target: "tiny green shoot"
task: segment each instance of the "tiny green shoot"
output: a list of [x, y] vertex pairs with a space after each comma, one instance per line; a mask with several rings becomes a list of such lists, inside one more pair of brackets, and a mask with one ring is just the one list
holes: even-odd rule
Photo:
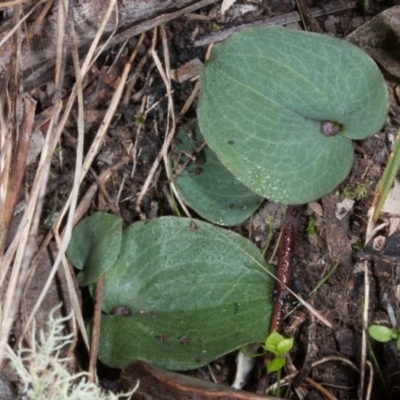
[[57, 211], [58, 203], [58, 190], [56, 190], [54, 195], [53, 204], [50, 210], [48, 215], [42, 224], [42, 228], [45, 229], [49, 229], [53, 221]]
[[62, 148], [60, 144], [57, 144], [53, 152], [53, 156], [55, 157], [59, 155], [62, 150]]
[[358, 241], [352, 245], [352, 248], [357, 251], [361, 251], [364, 247], [364, 243], [362, 241]]
[[318, 232], [315, 223], [316, 225], [316, 220], [314, 216], [310, 216], [308, 219], [308, 222], [306, 230], [306, 236], [309, 237], [316, 237], [318, 236]]
[[379, 342], [384, 343], [388, 342], [392, 340], [396, 340], [396, 346], [399, 351], [400, 349], [400, 328], [394, 327], [391, 328], [380, 325], [371, 325], [368, 329], [369, 335], [375, 340]]
[[271, 352], [275, 357], [270, 361], [266, 365], [268, 373], [277, 372], [277, 387], [276, 396], [280, 397], [280, 385], [281, 371], [285, 363], [285, 355], [292, 349], [293, 345], [293, 338], [286, 338], [280, 334], [274, 330], [267, 338], [263, 347], [266, 351]]
[[221, 29], [219, 25], [214, 21], [211, 24], [211, 31], [214, 32], [219, 31]]
[[268, 232], [267, 239], [264, 246], [263, 245], [262, 254], [265, 255], [269, 248], [273, 235], [273, 228], [272, 221], [273, 223], [271, 216], [268, 216], [267, 224], [268, 228]]
[[146, 115], [142, 113], [135, 115], [135, 124], [139, 126], [144, 126], [146, 121]]
[[[372, 337], [371, 333], [369, 331], [369, 335], [366, 335], [366, 339], [368, 348], [370, 355], [371, 358], [375, 366], [377, 373], [388, 398], [390, 397], [389, 387], [388, 386], [385, 378], [384, 377], [376, 356], [371, 343], [370, 337]], [[360, 304], [361, 316], [362, 326], [365, 333], [367, 329], [364, 318], [364, 311], [363, 311], [366, 306], [365, 305], [364, 299], [362, 296]], [[375, 328], [373, 328], [372, 331], [374, 335], [374, 332]], [[370, 328], [372, 327], [371, 325]]]

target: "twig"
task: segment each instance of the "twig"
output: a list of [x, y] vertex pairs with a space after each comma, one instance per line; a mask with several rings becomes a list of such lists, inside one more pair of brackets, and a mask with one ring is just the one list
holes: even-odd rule
[[[145, 1], [126, 0], [117, 3], [121, 4], [118, 14], [120, 20], [117, 35], [112, 34], [113, 27], [109, 23], [103, 33], [103, 38], [100, 44], [104, 48], [100, 51], [108, 49], [133, 37], [147, 31], [206, 6], [217, 2], [217, 0], [170, 0], [166, 1], [152, 0]], [[23, 52], [24, 62], [24, 89], [30, 90], [52, 79], [54, 60], [52, 56], [55, 47], [52, 38], [56, 30], [56, 22], [51, 16], [45, 25], [46, 32], [45, 36], [49, 38], [45, 44], [39, 39], [42, 33], [39, 29], [38, 36], [34, 35], [31, 42], [31, 50]], [[80, 20], [80, 26], [78, 40], [80, 44], [80, 55], [86, 54], [89, 46], [93, 39], [95, 29], [99, 24], [103, 10], [111, 3], [106, 1], [88, 0], [86, 1], [75, 1], [74, 11], [76, 20]], [[4, 69], [10, 53], [6, 45], [0, 55], [0, 68]], [[55, 14], [58, 6], [57, 1], [52, 10]], [[0, 34], [0, 41], [5, 33]], [[110, 36], [110, 40], [103, 39]], [[43, 52], [43, 45], [47, 47]], [[112, 15], [116, 17], [116, 12]], [[28, 30], [30, 25], [28, 21]]]
[[[286, 289], [291, 287], [293, 271], [293, 260], [296, 235], [301, 213], [302, 206], [293, 206], [291, 205], [287, 207], [285, 218], [282, 229], [283, 234], [280, 241], [278, 263], [276, 274], [275, 286], [273, 294], [274, 299], [274, 303], [270, 328], [270, 333], [281, 331], [284, 313], [289, 301], [289, 291]], [[268, 384], [268, 375], [264, 373], [261, 377], [258, 383], [256, 393], [261, 394], [265, 394]], [[265, 372], [267, 363], [271, 360], [272, 355], [268, 352], [264, 358], [263, 369]]]
[[[70, 212], [66, 226], [64, 230], [59, 250], [51, 271], [39, 297], [25, 325], [23, 335], [27, 332], [29, 326], [43, 301], [53, 279], [63, 258], [69, 241], [69, 237], [72, 230], [73, 216], [74, 212]], [[82, 77], [86, 74], [93, 60], [94, 53], [103, 30], [112, 13], [116, 0], [111, 0], [104, 15], [99, 29], [82, 66], [81, 71]], [[59, 123], [52, 142], [49, 148], [51, 148], [50, 158], [56, 144], [60, 136], [78, 92], [78, 87], [76, 84], [73, 89], [66, 107], [63, 117]], [[67, 212], [74, 199], [78, 192], [78, 188], [73, 189], [60, 214], [60, 218], [57, 220], [60, 225], [63, 217]], [[79, 177], [79, 184], [83, 180], [88, 168], [87, 164], [91, 164], [90, 156], [94, 158], [93, 154], [86, 157], [84, 167], [87, 166], [86, 170], [82, 169], [82, 172]], [[96, 139], [98, 140], [99, 132], [95, 139], [95, 143], [91, 147], [89, 151], [93, 149], [96, 145]], [[58, 231], [59, 225], [53, 228]], [[13, 244], [16, 242], [17, 238], [15, 238]], [[62, 49], [63, 44], [59, 45]], [[20, 222], [23, 224], [24, 219]], [[42, 153], [42, 158], [45, 156]], [[7, 253], [11, 250], [9, 248]], [[58, 114], [57, 119], [58, 122]]]
[[110, 43], [111, 46], [115, 45], [131, 37], [141, 33], [145, 32], [162, 25], [168, 22], [183, 16], [206, 6], [217, 2], [217, 0], [202, 0], [193, 3], [189, 6], [179, 9], [173, 12], [165, 12], [161, 15], [155, 18], [148, 19], [145, 21], [125, 30], [120, 34], [115, 36]]
[[[327, 362], [338, 361], [339, 361], [347, 365], [357, 372], [360, 373], [360, 371], [352, 362], [345, 358], [337, 356], [329, 356], [315, 362], [311, 364], [311, 368], [315, 368], [317, 366]], [[285, 384], [287, 383], [298, 375], [301, 371], [297, 371], [294, 373], [292, 373], [286, 376], [282, 379], [281, 380], [281, 385]], [[268, 392], [270, 392], [276, 390], [277, 386], [276, 382], [268, 388]]]
[[25, 95], [23, 100], [24, 112], [22, 124], [20, 128], [19, 137], [12, 155], [10, 170], [4, 172], [9, 174], [6, 196], [1, 212], [1, 216], [0, 251], [1, 256], [4, 251], [12, 218], [20, 193], [21, 186], [23, 179], [25, 170], [26, 160], [28, 152], [28, 147], [33, 126], [36, 103], [30, 96]]
[[307, 0], [296, 0], [298, 10], [300, 14], [304, 27], [305, 30], [308, 30], [308, 26], [312, 32], [320, 33], [324, 33], [323, 32], [311, 11], [308, 5], [308, 4]]
[[[140, 60], [135, 68], [131, 78], [127, 83], [125, 93], [120, 105], [121, 109], [125, 110], [128, 108], [132, 93], [135, 85], [137, 81], [140, 76], [140, 72], [143, 68], [146, 63], [151, 57], [151, 46], [144, 56]], [[145, 33], [142, 33], [139, 39], [138, 43], [142, 43], [145, 37]], [[154, 43], [154, 40], [151, 42]], [[153, 43], [152, 46], [153, 48]]]
[[[249, 24], [245, 24], [228, 29], [220, 31], [204, 37], [194, 43], [194, 47], [202, 46], [224, 40], [232, 34], [239, 31], [248, 26], [262, 26], [285, 25], [290, 23], [297, 22], [302, 19], [298, 11], [279, 16], [265, 19]], [[356, 1], [349, 1], [345, 2], [341, 1], [336, 1], [311, 10], [312, 17], [317, 17], [342, 11], [354, 8], [358, 5]]]
[[91, 343], [90, 347], [90, 351], [89, 370], [88, 368], [90, 382], [96, 382], [96, 367], [98, 352], [100, 332], [101, 321], [102, 307], [103, 291], [104, 285], [104, 276], [102, 275], [97, 281], [95, 287], [95, 297], [94, 314], [92, 322]]
[[296, 235], [301, 213], [301, 206], [288, 206], [286, 213], [282, 231], [283, 232], [279, 248], [278, 265], [276, 274], [277, 280], [275, 281], [274, 296], [274, 305], [272, 319], [270, 328], [270, 332], [281, 331], [284, 311], [288, 304], [289, 298], [289, 294], [285, 287], [291, 287], [291, 284], [293, 272], [293, 260]]
[[369, 279], [369, 261], [364, 261], [364, 304], [362, 318], [362, 339], [361, 344], [360, 377], [360, 381], [358, 395], [361, 400], [363, 398], [365, 382], [365, 377], [366, 355], [367, 351], [366, 338], [366, 328], [368, 324], [369, 295], [370, 290]]
[[368, 384], [365, 397], [365, 400], [370, 400], [371, 396], [373, 382], [374, 372], [372, 364], [370, 361], [366, 361], [366, 365], [368, 366], [369, 370], [369, 377]]
[[194, 101], [199, 91], [200, 87], [200, 82], [201, 81], [197, 80], [191, 93], [187, 99], [179, 114], [182, 116], [184, 116], [190, 108]]
[[5, 346], [7, 342], [10, 331], [17, 312], [25, 284], [25, 280], [34, 252], [46, 187], [49, 174], [52, 154], [49, 150], [53, 146], [59, 116], [61, 111], [62, 103], [61, 98], [66, 56], [66, 50], [67, 46], [63, 45], [66, 17], [64, 8], [64, 4], [60, 2], [58, 18], [59, 25], [57, 38], [58, 50], [56, 58], [56, 78], [55, 83], [56, 89], [54, 99], [54, 114], [50, 124], [47, 136], [47, 149], [43, 151], [37, 174], [32, 191], [29, 206], [25, 212], [26, 218], [30, 223], [26, 225], [21, 225], [23, 228], [20, 235], [21, 239], [18, 243], [16, 250], [15, 260], [11, 275], [3, 310], [3, 317], [1, 329], [0, 350], [0, 362], [3, 361]]
[[338, 400], [336, 396], [335, 396], [321, 385], [310, 378], [306, 377], [305, 381], [316, 389], [321, 393], [329, 400]]
[[[172, 97], [170, 71], [168, 47], [166, 41], [166, 36], [165, 29], [162, 25], [160, 28], [164, 52], [164, 58], [166, 66], [165, 71], [155, 50], [152, 50], [152, 55], [157, 68], [166, 88], [168, 99], [168, 121], [166, 129], [167, 133], [166, 133], [163, 145], [156, 158], [143, 185], [136, 201], [135, 208], [142, 220], [146, 218], [145, 214], [141, 210], [141, 204], [145, 194], [149, 188], [161, 161], [163, 159], [168, 172], [167, 163], [167, 154], [176, 130], [176, 125], [174, 109]], [[183, 203], [180, 203], [183, 209], [188, 213], [186, 208]], [[169, 122], [171, 119], [171, 128], [169, 128]], [[173, 183], [172, 188], [174, 189]]]

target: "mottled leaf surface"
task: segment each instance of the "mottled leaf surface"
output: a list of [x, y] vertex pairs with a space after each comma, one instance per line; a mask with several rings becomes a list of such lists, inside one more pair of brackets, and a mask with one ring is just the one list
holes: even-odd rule
[[[372, 59], [360, 49], [346, 41], [321, 35], [278, 27], [246, 28], [214, 48], [212, 55], [201, 76], [201, 93], [198, 109], [198, 115], [200, 128], [208, 144], [227, 168], [254, 192], [278, 202], [289, 204], [300, 204], [319, 198], [334, 189], [347, 175], [351, 168], [353, 160], [353, 150], [351, 139], [363, 139], [378, 132], [384, 124], [388, 111], [388, 97], [383, 77]], [[321, 132], [322, 122], [328, 120], [341, 124], [341, 132], [332, 136], [326, 136]]]
[[82, 270], [78, 275], [78, 280], [81, 286], [85, 286], [89, 284], [97, 281], [99, 277], [112, 267], [118, 256], [120, 251], [122, 232], [122, 219], [111, 214], [98, 212], [80, 222], [74, 229], [72, 235], [67, 251], [68, 258], [75, 268]]
[[120, 255], [113, 267], [105, 274], [104, 281], [103, 310], [108, 314], [117, 306], [127, 307], [132, 312], [130, 316], [103, 316], [99, 352], [99, 358], [108, 365], [120, 368], [133, 359], [140, 359], [161, 367], [177, 370], [187, 370], [203, 365], [220, 356], [251, 342], [264, 341], [268, 331], [271, 309], [273, 279], [265, 271], [270, 268], [256, 246], [243, 237], [201, 221], [172, 217], [162, 218], [134, 223], [123, 232]]
[[[262, 202], [264, 198], [256, 194], [238, 180], [221, 162], [207, 145], [201, 151], [197, 151], [204, 144], [204, 140], [196, 122], [189, 138], [189, 133], [182, 129], [178, 132], [177, 137], [180, 143], [173, 151], [175, 158], [179, 157], [178, 167], [187, 164], [174, 181], [183, 201], [205, 219], [216, 224], [230, 226], [240, 224], [252, 215]], [[192, 160], [185, 156], [185, 152], [193, 156]]]

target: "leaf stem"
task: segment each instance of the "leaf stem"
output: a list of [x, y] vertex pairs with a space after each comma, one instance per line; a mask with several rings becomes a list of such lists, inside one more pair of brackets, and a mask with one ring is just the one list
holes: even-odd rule
[[294, 206], [290, 205], [287, 209], [283, 226], [283, 232], [279, 247], [278, 264], [276, 272], [276, 280], [273, 294], [274, 298], [274, 306], [270, 328], [270, 332], [279, 331], [281, 330], [284, 312], [289, 299], [289, 294], [286, 288], [291, 286], [293, 271], [293, 261], [296, 235], [301, 212], [301, 206]]
[[[293, 271], [293, 263], [296, 235], [301, 213], [302, 205], [289, 205], [287, 208], [285, 218], [282, 229], [282, 233], [279, 247], [278, 264], [276, 272], [276, 277], [274, 290], [273, 294], [274, 298], [274, 304], [270, 329], [270, 333], [281, 331], [284, 313], [288, 305], [289, 293], [286, 288], [291, 286]], [[258, 383], [257, 390], [258, 394], [264, 394], [268, 385], [268, 375], [264, 373]], [[271, 353], [267, 352], [264, 358], [263, 367], [263, 371], [266, 371], [266, 365], [271, 359]]]

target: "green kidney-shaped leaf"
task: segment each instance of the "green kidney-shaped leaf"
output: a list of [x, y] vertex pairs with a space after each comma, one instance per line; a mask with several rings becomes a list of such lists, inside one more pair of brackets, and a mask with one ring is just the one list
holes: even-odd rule
[[165, 217], [158, 219], [135, 223], [123, 232], [120, 255], [113, 267], [104, 276], [103, 310], [108, 313], [120, 306], [130, 309], [131, 315], [127, 317], [107, 316], [103, 318], [99, 349], [99, 358], [108, 365], [120, 368], [133, 359], [141, 359], [155, 365], [174, 370], [187, 370], [203, 365], [220, 356], [249, 343], [265, 340], [269, 325], [273, 279], [265, 272], [269, 268], [256, 246], [243, 237], [201, 221], [172, 217]]
[[286, 338], [280, 342], [277, 346], [276, 349], [279, 355], [283, 355], [293, 348], [293, 339], [291, 338]]
[[[262, 202], [264, 198], [256, 194], [243, 184], [231, 173], [227, 169], [216, 156], [212, 150], [207, 146], [200, 152], [196, 152], [199, 147], [204, 144], [204, 140], [196, 122], [190, 139], [187, 133], [181, 129], [176, 136], [181, 143], [173, 149], [174, 156], [181, 154], [178, 166], [183, 163], [187, 164], [174, 181], [184, 202], [201, 216], [211, 222], [217, 224], [230, 226], [240, 224], [252, 215]], [[190, 162], [183, 152], [192, 153], [195, 157], [194, 162]]]
[[275, 331], [271, 333], [270, 333], [266, 339], [264, 349], [267, 351], [271, 352], [276, 355], [279, 355], [277, 351], [277, 346], [285, 339], [282, 335]]
[[368, 331], [371, 337], [377, 341], [382, 342], [387, 342], [393, 339], [393, 329], [384, 326], [378, 325], [371, 325], [368, 329]]
[[78, 275], [78, 279], [81, 286], [85, 286], [96, 281], [101, 275], [111, 268], [117, 258], [120, 250], [122, 231], [122, 219], [114, 215], [98, 212], [80, 222], [73, 230], [72, 235], [67, 251], [68, 258], [75, 267], [82, 270]]
[[270, 373], [272, 373], [281, 370], [285, 364], [285, 359], [282, 357], [279, 356], [275, 358], [267, 363], [267, 372]]
[[[316, 199], [334, 189], [349, 173], [353, 160], [353, 151], [351, 139], [362, 139], [374, 134], [383, 126], [388, 112], [388, 97], [383, 77], [372, 59], [359, 48], [343, 40], [321, 35], [278, 27], [244, 29], [213, 49], [211, 58], [201, 74], [201, 92], [198, 109], [198, 117], [201, 130], [208, 144], [227, 168], [253, 191], [272, 200], [288, 204], [300, 204]], [[330, 136], [322, 133], [324, 121], [334, 121], [341, 132]]]

